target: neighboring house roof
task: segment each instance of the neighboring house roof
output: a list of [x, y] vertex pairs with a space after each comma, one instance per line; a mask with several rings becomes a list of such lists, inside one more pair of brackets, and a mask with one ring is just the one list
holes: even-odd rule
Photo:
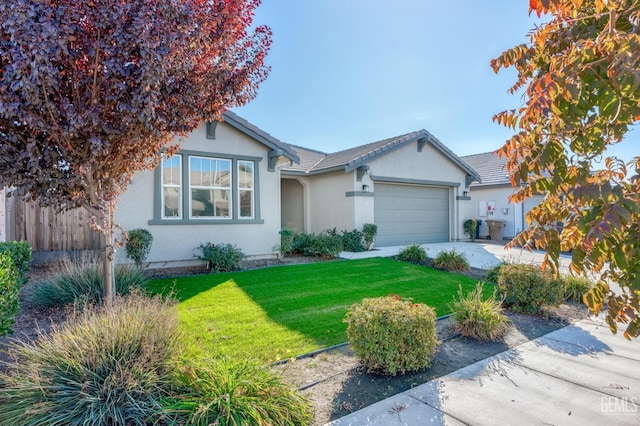
[[228, 110], [223, 113], [224, 122], [265, 145], [275, 151], [281, 151], [280, 155], [285, 157], [294, 162], [299, 162], [300, 158], [291, 150], [291, 146], [283, 142], [249, 122], [245, 119]]
[[416, 142], [424, 144], [428, 143], [465, 171], [474, 179], [480, 181], [480, 175], [425, 129], [401, 135], [345, 150], [329, 154], [296, 146], [290, 146], [300, 158], [300, 163], [296, 165], [283, 165], [283, 173], [289, 172], [293, 174], [316, 174], [343, 169], [345, 172], [349, 172], [374, 159], [412, 142]]
[[492, 150], [492, 152], [483, 153], [461, 157], [461, 159], [468, 164], [479, 173], [481, 179], [481, 183], [473, 183], [471, 187], [502, 185], [511, 185], [510, 181], [509, 174], [506, 168], [507, 158], [500, 158], [496, 152]]

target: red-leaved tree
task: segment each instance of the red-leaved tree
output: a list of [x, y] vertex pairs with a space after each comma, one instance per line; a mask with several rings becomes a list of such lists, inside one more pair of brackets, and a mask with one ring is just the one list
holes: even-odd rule
[[12, 187], [15, 193], [61, 210], [84, 207], [93, 215], [96, 227], [106, 235], [104, 300], [109, 303], [114, 298], [113, 267], [113, 214], [118, 197], [126, 188], [135, 172], [155, 166], [164, 147], [173, 152], [177, 149], [176, 136], [190, 131], [206, 120], [219, 119], [226, 108], [244, 104], [255, 96], [258, 85], [269, 73], [264, 60], [271, 42], [271, 30], [261, 25], [249, 31], [258, 0], [2, 0], [0, 8], [0, 184]]

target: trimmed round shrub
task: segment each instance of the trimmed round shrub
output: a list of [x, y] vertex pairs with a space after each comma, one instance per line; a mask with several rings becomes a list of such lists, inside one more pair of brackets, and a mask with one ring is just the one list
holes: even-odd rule
[[483, 289], [484, 283], [478, 282], [475, 289], [463, 295], [461, 286], [459, 286], [458, 295], [458, 299], [454, 298], [453, 302], [449, 305], [459, 329], [462, 335], [479, 340], [495, 340], [503, 336], [509, 328], [510, 321], [508, 317], [502, 313], [501, 301], [497, 299], [497, 289], [494, 288], [493, 294], [487, 298], [483, 298]]
[[[34, 294], [36, 302], [43, 306], [60, 306], [79, 302], [92, 304], [101, 303], [103, 299], [103, 265], [101, 260], [90, 255], [84, 255], [76, 262], [66, 258], [60, 263], [50, 280], [36, 289]], [[127, 295], [134, 289], [143, 288], [147, 281], [141, 269], [132, 265], [116, 265], [115, 270], [116, 295]]]
[[153, 243], [153, 236], [148, 230], [139, 228], [138, 229], [134, 229], [128, 232], [128, 236], [125, 247], [125, 251], [126, 257], [134, 261], [135, 265], [141, 268], [150, 252], [152, 241]]
[[0, 336], [10, 333], [19, 309], [19, 294], [21, 281], [19, 273], [12, 258], [8, 255], [0, 252]]
[[558, 306], [563, 302], [564, 289], [561, 280], [554, 280], [551, 275], [542, 271], [540, 267], [531, 265], [517, 264], [509, 264], [501, 267], [498, 276], [497, 284], [500, 294], [503, 298], [505, 303], [511, 306], [514, 311], [519, 312], [538, 313], [543, 306]]
[[362, 230], [364, 242], [366, 250], [371, 250], [377, 234], [378, 228], [376, 224], [365, 223]]
[[588, 292], [594, 285], [590, 280], [584, 277], [578, 276], [562, 276], [558, 278], [561, 282], [563, 287], [565, 300], [576, 302], [582, 302], [582, 298], [584, 294]]
[[403, 248], [398, 255], [398, 259], [409, 262], [417, 262], [426, 261], [427, 259], [426, 251], [418, 244], [414, 244]]
[[27, 282], [27, 273], [30, 267], [32, 259], [32, 250], [27, 241], [9, 241], [7, 242], [0, 242], [0, 253], [8, 255], [14, 264], [18, 273], [19, 285], [21, 286]]
[[452, 250], [450, 251], [442, 251], [438, 254], [434, 260], [434, 266], [438, 269], [449, 271], [467, 271], [471, 268], [464, 254]]
[[179, 424], [208, 425], [306, 425], [312, 422], [313, 412], [309, 401], [274, 373], [267, 368], [258, 366], [255, 362], [246, 360], [233, 360], [226, 358], [203, 360], [187, 364], [178, 370], [177, 375], [180, 389], [178, 395], [170, 398], [166, 402], [166, 409]]
[[352, 349], [367, 371], [385, 375], [396, 375], [429, 367], [438, 343], [436, 334], [434, 309], [422, 303], [413, 303], [408, 299], [403, 299], [395, 295], [383, 297], [363, 299], [361, 303], [354, 304], [347, 313], [344, 321], [348, 324], [347, 335]]
[[125, 425], [149, 425], [164, 418], [163, 402], [174, 385], [173, 366], [180, 351], [180, 343], [183, 338], [179, 330], [177, 312], [173, 302], [158, 298], [149, 298], [135, 292], [126, 298], [118, 297], [111, 308], [88, 307], [79, 315], [33, 343], [23, 344], [16, 343], [10, 348], [14, 359], [5, 365], [5, 370], [0, 372], [0, 418], [3, 424], [19, 426], [24, 425], [80, 425], [84, 424]]

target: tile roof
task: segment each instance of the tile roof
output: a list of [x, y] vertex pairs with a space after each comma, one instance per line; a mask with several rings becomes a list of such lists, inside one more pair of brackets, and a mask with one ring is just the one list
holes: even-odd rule
[[318, 151], [311, 150], [297, 146], [290, 145], [291, 149], [300, 157], [300, 165], [284, 165], [283, 171], [313, 174], [339, 169], [343, 169], [348, 172], [369, 161], [390, 151], [412, 142], [420, 140], [429, 143], [437, 149], [472, 176], [479, 179], [478, 173], [471, 167], [463, 161], [443, 144], [425, 129], [389, 138], [337, 152], [328, 154]]
[[481, 178], [481, 183], [474, 183], [470, 186], [510, 185], [510, 181], [508, 172], [506, 168], [507, 158], [500, 158], [496, 152], [492, 150], [492, 152], [483, 153], [461, 157], [461, 159], [478, 172]]

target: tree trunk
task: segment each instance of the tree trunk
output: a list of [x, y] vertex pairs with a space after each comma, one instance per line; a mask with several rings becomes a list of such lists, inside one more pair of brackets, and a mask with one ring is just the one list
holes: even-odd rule
[[115, 275], [114, 271], [115, 267], [114, 260], [116, 252], [113, 237], [113, 223], [114, 210], [112, 201], [107, 201], [107, 217], [104, 225], [105, 245], [104, 263], [103, 272], [103, 287], [104, 299], [103, 299], [105, 306], [112, 306], [115, 301]]

